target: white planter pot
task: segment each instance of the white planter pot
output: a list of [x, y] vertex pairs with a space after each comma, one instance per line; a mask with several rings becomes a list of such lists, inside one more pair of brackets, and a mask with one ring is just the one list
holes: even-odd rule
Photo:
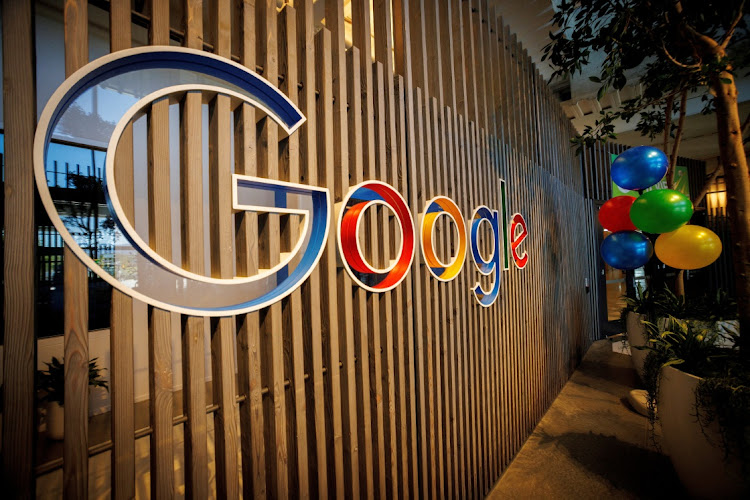
[[646, 318], [645, 315], [640, 314], [630, 311], [626, 318], [626, 327], [631, 356], [634, 366], [639, 377], [644, 381], [644, 363], [649, 351], [634, 348], [634, 346], [643, 346], [647, 344], [646, 328], [643, 322]]
[[743, 482], [740, 461], [733, 457], [725, 460], [721, 444], [718, 422], [714, 421], [707, 428], [702, 429], [695, 415], [695, 389], [701, 379], [669, 366], [662, 368], [658, 396], [659, 419], [661, 423], [664, 451], [668, 454], [677, 473], [688, 492], [693, 496], [703, 498], [746, 498], [750, 491], [750, 482]]
[[64, 408], [56, 402], [49, 402], [47, 405], [45, 418], [47, 435], [50, 439], [57, 440], [62, 440], [64, 436]]

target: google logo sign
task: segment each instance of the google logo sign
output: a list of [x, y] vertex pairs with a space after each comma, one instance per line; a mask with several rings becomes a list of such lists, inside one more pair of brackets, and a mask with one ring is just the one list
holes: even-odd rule
[[[307, 280], [323, 254], [334, 214], [331, 192], [325, 188], [236, 174], [222, 188], [231, 192], [231, 206], [224, 207], [226, 218], [245, 213], [291, 215], [301, 218], [298, 242], [271, 267], [262, 269], [251, 276], [217, 277], [190, 272], [154, 250], [124, 213], [117, 184], [115, 153], [128, 124], [146, 115], [153, 102], [196, 92], [227, 96], [236, 106], [243, 103], [256, 107], [290, 136], [306, 121], [304, 115], [279, 89], [251, 70], [217, 55], [185, 48], [153, 46], [125, 50], [99, 58], [74, 73], [53, 94], [40, 117], [34, 144], [34, 169], [39, 196], [49, 216], [67, 246], [93, 272], [120, 291], [153, 306], [183, 314], [206, 316], [227, 316], [259, 310], [285, 298]], [[436, 280], [451, 281], [461, 272], [470, 249], [476, 269], [483, 275], [493, 275], [492, 286], [485, 290], [479, 282], [472, 289], [479, 303], [487, 308], [498, 297], [501, 269], [508, 269], [510, 256], [520, 269], [526, 266], [529, 256], [519, 248], [528, 234], [526, 223], [520, 213], [506, 218], [505, 183], [501, 180], [502, 214], [485, 206], [478, 207], [467, 222], [454, 200], [441, 195], [428, 201], [420, 218], [418, 231], [404, 198], [390, 184], [369, 180], [352, 188], [341, 203], [336, 228], [339, 250], [344, 267], [358, 285], [374, 293], [390, 291], [405, 279], [415, 258], [417, 234], [424, 261]], [[102, 267], [79, 228], [88, 223], [85, 216], [70, 209], [70, 201], [53, 188], [55, 171], [46, 168], [51, 140], [63, 139], [70, 144], [84, 146], [94, 138], [108, 137], [103, 189], [108, 213], [115, 225], [109, 230], [113, 265]], [[359, 240], [366, 211], [381, 205], [394, 212], [400, 233], [395, 259], [382, 268], [369, 263]], [[78, 111], [95, 90], [118, 90], [118, 101], [110, 107], [112, 121], [102, 121], [95, 130], [65, 126], [77, 122]], [[445, 216], [456, 229], [459, 243], [454, 254], [444, 263], [435, 252], [435, 228], [440, 218]], [[480, 228], [488, 224], [492, 238], [492, 252], [486, 259], [479, 250]]]
[[[467, 226], [459, 206], [447, 196], [438, 196], [428, 201], [420, 217], [419, 240], [423, 259], [433, 277], [440, 281], [447, 282], [456, 278], [465, 264], [467, 252], [467, 232], [474, 264], [481, 275], [493, 275], [492, 287], [486, 291], [478, 281], [472, 289], [475, 297], [482, 306], [488, 307], [494, 303], [499, 294], [501, 268], [508, 270], [509, 254], [518, 269], [524, 269], [528, 263], [528, 253], [521, 249], [521, 245], [528, 235], [528, 228], [523, 215], [516, 213], [509, 219], [505, 218], [505, 182], [501, 180], [501, 193], [503, 201], [503, 215], [485, 206], [476, 207]], [[392, 186], [380, 181], [367, 181], [353, 187], [343, 201], [338, 219], [337, 233], [339, 250], [345, 268], [356, 284], [372, 292], [384, 292], [397, 286], [406, 276], [411, 266], [414, 254], [415, 236], [414, 222], [404, 199]], [[375, 205], [385, 205], [395, 214], [400, 232], [400, 243], [396, 257], [387, 268], [377, 269], [367, 262], [359, 238], [365, 211]], [[457, 247], [449, 262], [442, 262], [436, 252], [435, 229], [440, 216], [446, 217], [457, 232]], [[480, 229], [484, 223], [489, 227], [492, 238], [492, 253], [486, 260], [480, 250]]]

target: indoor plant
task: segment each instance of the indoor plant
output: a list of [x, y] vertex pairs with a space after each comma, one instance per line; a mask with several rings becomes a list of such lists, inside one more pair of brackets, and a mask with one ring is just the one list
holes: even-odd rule
[[716, 327], [707, 328], [699, 323], [683, 321], [670, 316], [663, 324], [663, 331], [657, 331], [654, 325], [650, 324], [653, 335], [645, 365], [646, 382], [649, 393], [649, 406], [652, 425], [655, 419], [654, 406], [657, 402], [664, 447], [683, 483], [691, 494], [700, 497], [742, 497], [750, 493], [750, 483], [747, 478], [750, 442], [750, 371], [739, 355], [734, 336], [731, 348], [723, 346], [717, 341], [721, 335]]
[[636, 289], [636, 294], [635, 298], [625, 297], [626, 307], [623, 311], [625, 315], [625, 320], [628, 342], [631, 347], [630, 353], [636, 371], [639, 377], [643, 380], [644, 376], [643, 367], [647, 352], [636, 347], [645, 346], [648, 340], [646, 327], [644, 322], [648, 321], [653, 313], [654, 303], [654, 294], [651, 288], [642, 289], [639, 284]]
[[[64, 413], [63, 409], [64, 401], [64, 363], [52, 356], [52, 362], [45, 362], [47, 370], [37, 370], [37, 388], [42, 394], [39, 402], [46, 403], [46, 414], [45, 418], [48, 438], [59, 440], [63, 438], [64, 430]], [[89, 387], [102, 387], [108, 390], [108, 383], [101, 375], [103, 368], [97, 367], [97, 357], [89, 360]]]

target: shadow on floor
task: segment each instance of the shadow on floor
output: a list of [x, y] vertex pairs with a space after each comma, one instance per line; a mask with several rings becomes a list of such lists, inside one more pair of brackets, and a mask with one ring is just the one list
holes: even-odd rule
[[556, 499], [602, 499], [685, 498], [686, 494], [667, 456], [663, 455], [652, 443], [659, 442], [658, 427], [652, 435], [648, 419], [637, 413], [625, 402], [629, 391], [640, 384], [629, 356], [618, 351], [609, 340], [601, 340], [593, 343], [583, 360], [490, 493], [488, 498], [509, 499], [547, 498]]
[[[615, 488], [624, 492], [628, 492], [640, 498], [669, 497], [684, 495], [677, 476], [670, 462], [669, 458], [657, 452], [646, 449], [618, 439], [613, 436], [591, 433], [580, 433], [570, 432], [558, 436], [542, 435], [542, 441], [553, 442], [565, 448], [569, 456], [590, 472], [605, 479]], [[676, 485], [679, 489], [675, 490]]]

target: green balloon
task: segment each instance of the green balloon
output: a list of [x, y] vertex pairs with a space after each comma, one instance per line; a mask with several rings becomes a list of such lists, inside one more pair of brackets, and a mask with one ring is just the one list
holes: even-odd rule
[[693, 205], [689, 198], [677, 191], [666, 189], [648, 191], [636, 199], [630, 209], [630, 218], [634, 225], [641, 230], [648, 233], [659, 234], [674, 231], [689, 221], [693, 213]]

